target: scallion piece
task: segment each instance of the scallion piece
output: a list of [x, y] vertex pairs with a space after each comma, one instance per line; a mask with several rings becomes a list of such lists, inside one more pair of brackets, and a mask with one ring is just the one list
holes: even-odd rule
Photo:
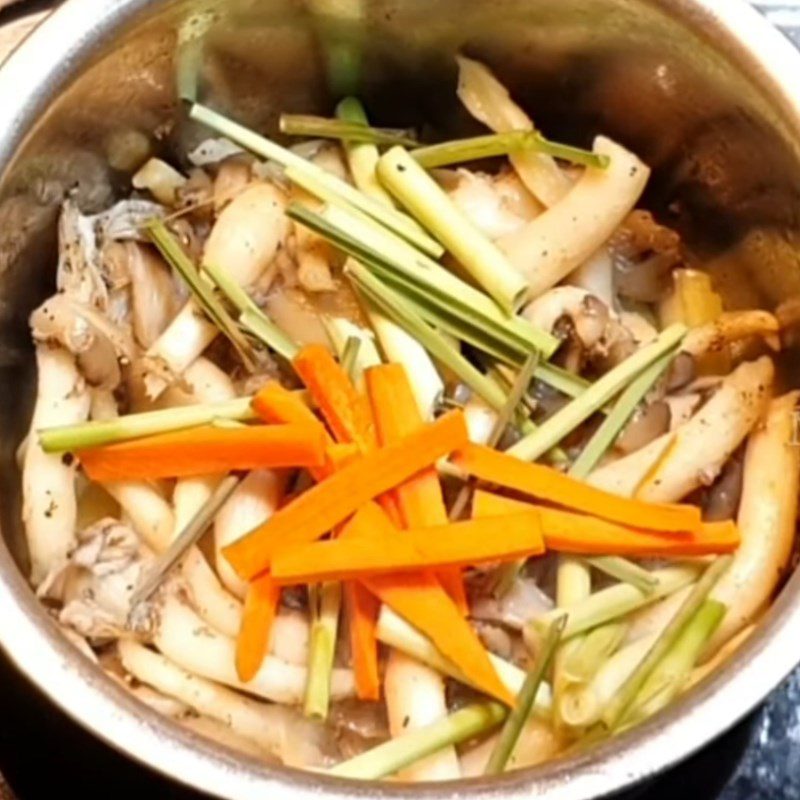
[[411, 155], [422, 167], [429, 169], [492, 157], [513, 155], [523, 151], [536, 152], [584, 166], [602, 169], [608, 168], [610, 157], [572, 146], [548, 141], [539, 132], [519, 130], [452, 141], [421, 147], [411, 151]]
[[533, 461], [557, 444], [577, 427], [604, 406], [642, 372], [675, 348], [683, 338], [687, 329], [681, 324], [675, 324], [661, 332], [655, 340], [642, 348], [597, 380], [585, 393], [549, 418], [533, 433], [521, 440], [510, 449], [508, 453], [523, 460]]
[[313, 115], [289, 114], [281, 114], [279, 122], [279, 127], [282, 133], [292, 136], [335, 139], [348, 142], [365, 143], [390, 146], [397, 145], [409, 147], [416, 147], [418, 143], [412, 132], [406, 129], [376, 128], [366, 124], [322, 117]]
[[674, 359], [675, 350], [671, 350], [640, 373], [620, 396], [611, 412], [586, 445], [569, 470], [571, 476], [582, 479], [589, 475], [612, 445], [646, 395], [667, 369]]
[[354, 779], [375, 780], [389, 776], [434, 753], [445, 747], [458, 744], [473, 738], [494, 728], [502, 722], [507, 713], [505, 707], [495, 702], [486, 702], [465, 707], [434, 723], [399, 736], [330, 769], [327, 774]]
[[146, 436], [210, 424], [217, 419], [248, 421], [257, 418], [251, 407], [251, 396], [218, 403], [191, 405], [121, 416], [113, 419], [87, 422], [74, 425], [52, 427], [38, 430], [37, 434], [43, 450], [47, 453], [72, 451], [140, 438]]
[[677, 641], [685, 627], [701, 607], [716, 584], [731, 564], [733, 556], [723, 556], [718, 558], [707, 568], [677, 612], [645, 656], [606, 707], [602, 716], [603, 723], [610, 729], [616, 728], [624, 719], [626, 713], [642, 687], [661, 661], [669, 652]]
[[325, 201], [332, 199], [338, 203], [355, 208], [367, 215], [432, 256], [439, 257], [443, 252], [442, 246], [434, 240], [410, 217], [390, 208], [287, 149], [201, 104], [193, 104], [190, 113], [190, 117], [223, 135], [248, 150], [264, 158], [272, 160], [292, 171], [296, 178], [302, 180], [301, 186]]
[[510, 263], [501, 250], [468, 220], [427, 172], [402, 147], [394, 147], [381, 157], [378, 163], [378, 176], [383, 186], [428, 230], [454, 255], [459, 262], [499, 305], [511, 316], [527, 298], [528, 282]]
[[496, 775], [504, 772], [525, 725], [530, 717], [536, 696], [555, 653], [567, 619], [563, 616], [552, 623], [542, 647], [537, 654], [534, 662], [516, 699], [516, 704], [506, 719], [495, 746], [488, 761], [484, 774], [489, 775]]
[[308, 675], [304, 703], [304, 712], [306, 716], [327, 719], [330, 701], [330, 682], [333, 666], [342, 596], [341, 584], [337, 581], [316, 586], [309, 587], [309, 603], [311, 622], [309, 645]]
[[653, 573], [636, 563], [622, 557], [610, 556], [587, 557], [587, 563], [596, 569], [624, 583], [632, 585], [646, 593], [654, 591], [658, 584], [658, 579]]

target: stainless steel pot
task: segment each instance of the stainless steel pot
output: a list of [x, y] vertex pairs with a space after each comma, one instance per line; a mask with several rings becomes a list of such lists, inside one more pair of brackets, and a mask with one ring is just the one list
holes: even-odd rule
[[209, 743], [159, 717], [129, 697], [62, 638], [25, 583], [25, 547], [20, 533], [18, 480], [13, 455], [30, 415], [33, 381], [25, 321], [30, 308], [52, 287], [55, 209], [64, 192], [73, 189], [86, 209], [101, 207], [124, 188], [126, 177], [105, 167], [104, 148], [110, 132], [133, 127], [151, 134], [163, 150], [177, 152], [203, 135], [182, 119], [174, 88], [174, 57], [180, 29], [185, 58], [200, 65], [202, 97], [253, 126], [269, 129], [280, 110], [329, 110], [331, 83], [350, 81], [382, 122], [407, 124], [423, 120], [440, 136], [470, 129], [453, 96], [453, 53], [461, 48], [490, 62], [550, 134], [584, 144], [595, 130], [610, 133], [634, 148], [656, 168], [647, 202], [678, 225], [696, 250], [716, 262], [719, 278], [731, 274], [767, 307], [800, 290], [800, 55], [742, 0], [420, 0], [170, 0], [68, 0], [0, 69], [0, 105], [5, 123], [0, 134], [0, 394], [1, 521], [5, 545], [0, 545], [0, 644], [17, 666], [60, 707], [113, 746], [176, 780], [223, 798], [400, 797], [450, 798], [467, 791], [476, 797], [580, 799], [604, 797], [673, 765], [727, 729], [763, 699], [800, 659], [795, 641], [800, 631], [800, 575], [795, 575], [737, 658], [657, 719], [595, 749], [496, 780], [413, 788], [351, 783], [264, 766]]

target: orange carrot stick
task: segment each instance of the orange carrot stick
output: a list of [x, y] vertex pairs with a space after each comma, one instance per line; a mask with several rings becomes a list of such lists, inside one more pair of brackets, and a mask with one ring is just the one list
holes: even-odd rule
[[355, 674], [357, 695], [361, 700], [376, 701], [380, 699], [380, 680], [378, 672], [377, 645], [376, 629], [379, 610], [379, 603], [373, 595], [357, 582], [346, 582], [343, 586], [344, 592], [345, 610], [348, 618], [353, 668]]
[[236, 645], [236, 668], [239, 678], [246, 683], [256, 675], [268, 652], [271, 631], [280, 598], [280, 588], [268, 574], [259, 577], [249, 584], [246, 595], [243, 612], [241, 626]]
[[374, 427], [368, 403], [365, 397], [357, 391], [344, 370], [327, 349], [320, 345], [307, 345], [294, 357], [293, 366], [305, 384], [337, 441], [356, 443], [365, 453], [373, 448], [375, 443]]
[[[494, 519], [475, 519], [428, 528], [421, 528], [400, 532], [386, 520], [384, 525], [359, 526], [361, 535], [342, 536], [334, 540], [313, 543], [278, 552], [273, 559], [271, 573], [275, 581], [282, 584], [311, 583], [334, 580], [348, 580], [372, 575], [453, 566], [461, 567], [488, 562], [513, 560], [543, 554], [544, 548], [537, 509], [532, 508]], [[358, 514], [344, 528], [356, 524]]]
[[274, 553], [279, 549], [296, 544], [314, 541], [343, 521], [370, 500], [392, 489], [441, 457], [462, 446], [467, 442], [467, 429], [461, 412], [453, 411], [396, 443], [369, 453], [305, 492], [275, 514], [269, 521], [225, 548], [224, 553], [238, 574], [248, 580], [268, 569]]
[[87, 475], [94, 481], [105, 481], [183, 477], [265, 467], [315, 467], [325, 463], [325, 442], [320, 429], [306, 425], [260, 425], [249, 427], [227, 428], [208, 426], [150, 436], [134, 440], [78, 451], [77, 455]]
[[[424, 424], [404, 368], [399, 364], [388, 364], [368, 369], [365, 374], [366, 382], [379, 442], [384, 446], [400, 440]], [[404, 526], [408, 528], [445, 525], [448, 519], [438, 474], [435, 468], [431, 467], [420, 472], [395, 489], [394, 493]], [[460, 568], [437, 570], [437, 575], [443, 586], [464, 614], [468, 613], [469, 609]]]
[[470, 443], [455, 455], [452, 462], [467, 473], [485, 481], [552, 503], [626, 525], [652, 531], [692, 533], [699, 529], [701, 522], [700, 509], [689, 505], [653, 504], [618, 496], [598, 489], [543, 465], [528, 463], [483, 446]]
[[473, 518], [503, 517], [526, 508], [536, 510], [539, 515], [542, 533], [548, 550], [585, 555], [609, 555], [647, 557], [678, 557], [728, 553], [736, 550], [740, 542], [739, 528], [732, 521], [702, 524], [699, 531], [685, 536], [675, 536], [627, 528], [598, 518], [531, 504], [487, 492], [476, 491], [473, 501]]

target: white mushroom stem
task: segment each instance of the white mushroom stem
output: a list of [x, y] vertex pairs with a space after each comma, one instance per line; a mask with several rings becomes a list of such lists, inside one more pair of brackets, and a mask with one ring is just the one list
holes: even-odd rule
[[[269, 265], [286, 234], [285, 196], [271, 183], [259, 182], [252, 184], [230, 202], [219, 215], [204, 248], [203, 261], [226, 269], [237, 283], [246, 287], [255, 282]], [[145, 380], [149, 396], [154, 398], [159, 396], [173, 379], [181, 375], [217, 335], [217, 328], [207, 320], [194, 301], [190, 300], [146, 354], [145, 361], [150, 371]]]
[[121, 639], [118, 643], [118, 651], [124, 668], [139, 681], [171, 697], [175, 698], [198, 713], [223, 723], [234, 733], [254, 743], [262, 750], [274, 755], [280, 755], [283, 746], [285, 710], [245, 697], [225, 687], [188, 672], [163, 656], [133, 641]]
[[725, 346], [754, 337], [762, 338], [773, 350], [780, 350], [780, 325], [776, 317], [768, 312], [760, 310], [725, 312], [714, 321], [693, 329], [687, 335], [682, 345], [682, 350], [696, 357], [719, 351]]
[[610, 308], [614, 308], [613, 266], [609, 251], [606, 246], [602, 246], [568, 275], [567, 282], [571, 285], [583, 289], [601, 300]]
[[590, 484], [614, 493], [626, 496], [636, 496], [651, 502], [674, 502], [680, 500], [694, 489], [715, 479], [724, 464], [753, 428], [768, 403], [775, 369], [770, 359], [765, 357], [756, 361], [744, 363], [725, 378], [712, 398], [686, 423], [674, 432], [663, 435], [640, 450], [597, 469], [587, 478]]
[[711, 598], [727, 605], [729, 610], [705, 651], [708, 658], [732, 637], [754, 620], [770, 600], [787, 565], [793, 545], [798, 504], [798, 485], [800, 481], [800, 449], [796, 441], [796, 409], [800, 393], [793, 392], [771, 401], [763, 423], [751, 436], [746, 449], [742, 494], [737, 521], [742, 539], [731, 566], [712, 592]]
[[104, 484], [104, 488], [118, 503], [129, 519], [133, 528], [141, 539], [153, 552], [160, 553], [167, 549], [171, 541], [174, 528], [174, 515], [170, 505], [156, 487], [147, 483], [132, 481], [118, 481]]
[[264, 760], [265, 756], [264, 750], [251, 740], [237, 734], [225, 723], [206, 716], [185, 716], [176, 720], [180, 726], [215, 743], [244, 754]]
[[605, 137], [595, 139], [594, 151], [611, 159], [607, 169], [588, 168], [566, 197], [517, 232], [497, 240], [497, 244], [512, 264], [529, 280], [530, 297], [536, 297], [554, 286], [594, 254], [609, 238], [636, 204], [649, 178], [650, 169], [633, 154]]
[[61, 564], [76, 543], [75, 534], [77, 507], [75, 482], [76, 470], [74, 459], [65, 458], [62, 454], [45, 454], [40, 445], [35, 431], [40, 428], [84, 422], [90, 411], [90, 395], [71, 355], [62, 350], [40, 345], [36, 350], [38, 377], [37, 396], [24, 460], [22, 481], [23, 501], [22, 514], [31, 562], [31, 581], [36, 587], [52, 569]]
[[222, 552], [223, 548], [232, 543], [257, 526], [263, 523], [276, 511], [285, 491], [286, 473], [266, 470], [254, 470], [243, 481], [216, 516], [214, 525], [215, 559], [216, 569], [223, 583], [231, 593], [240, 598], [244, 598], [246, 591], [246, 584], [235, 572], [225, 558]]
[[[278, 703], [299, 704], [303, 699], [308, 671], [303, 667], [289, 664], [273, 656], [267, 656], [255, 677], [247, 683], [240, 682], [235, 669], [235, 640], [209, 628], [192, 608], [173, 594], [167, 594], [158, 609], [158, 617], [152, 639], [159, 651], [185, 670], [200, 676]], [[353, 674], [350, 670], [334, 668], [331, 677], [331, 698], [335, 700], [353, 696], [355, 689]]]
[[[444, 718], [447, 714], [443, 677], [432, 669], [396, 650], [392, 650], [387, 665], [384, 681], [384, 689], [391, 736], [396, 738], [408, 732], [422, 728]], [[398, 775], [401, 780], [412, 782], [444, 780], [460, 778], [459, 762], [454, 746], [449, 746], [416, 763]]]

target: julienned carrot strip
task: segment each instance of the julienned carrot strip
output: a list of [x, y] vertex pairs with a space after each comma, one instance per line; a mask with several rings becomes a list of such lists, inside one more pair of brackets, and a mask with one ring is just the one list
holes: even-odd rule
[[343, 584], [345, 605], [348, 622], [354, 674], [355, 674], [357, 694], [360, 700], [377, 701], [380, 697], [380, 680], [378, 672], [377, 645], [377, 637], [376, 633], [379, 604], [374, 595], [359, 583], [351, 581]]
[[324, 419], [338, 442], [354, 442], [366, 453], [375, 446], [374, 426], [367, 399], [357, 391], [347, 374], [326, 348], [320, 345], [307, 345], [294, 357], [293, 366], [317, 404]]
[[280, 588], [268, 574], [260, 576], [249, 584], [246, 595], [243, 612], [241, 626], [236, 645], [236, 669], [240, 680], [247, 682], [256, 675], [268, 652], [271, 631], [280, 598]]
[[333, 580], [346, 580], [372, 575], [451, 566], [461, 567], [488, 562], [515, 560], [541, 554], [544, 550], [538, 511], [533, 508], [491, 519], [475, 519], [434, 527], [399, 531], [384, 518], [384, 524], [359, 525], [358, 533], [333, 540], [313, 543], [277, 553], [273, 559], [271, 573], [275, 581], [282, 584], [311, 583]]
[[326, 464], [320, 467], [312, 467], [309, 471], [316, 480], [321, 480], [328, 476], [341, 462], [337, 457], [342, 454], [333, 450], [338, 447], [314, 412], [294, 393], [275, 381], [269, 381], [254, 397], [251, 404], [254, 410], [263, 421], [273, 424], [302, 424], [319, 427], [323, 432], [327, 453]]
[[266, 523], [225, 548], [224, 553], [237, 573], [248, 580], [269, 568], [271, 559], [276, 550], [299, 543], [314, 541], [343, 521], [370, 500], [392, 489], [438, 459], [464, 445], [467, 440], [467, 428], [461, 411], [452, 411], [400, 441], [367, 454], [311, 488], [279, 511]]
[[[383, 445], [398, 441], [424, 424], [403, 365], [397, 364], [387, 364], [368, 369], [365, 374], [366, 382], [379, 442]], [[448, 518], [438, 474], [435, 468], [431, 467], [420, 472], [395, 489], [394, 493], [405, 528], [446, 525]], [[463, 613], [468, 613], [469, 609], [460, 568], [437, 570], [437, 575], [443, 586]]]
[[[326, 448], [326, 465], [324, 469], [328, 470], [329, 475], [361, 457], [361, 452], [357, 445], [353, 444], [343, 444], [333, 443]], [[324, 475], [318, 478], [312, 471], [312, 475], [318, 480], [324, 479]]]
[[598, 489], [546, 466], [525, 462], [486, 447], [470, 443], [454, 456], [453, 463], [467, 473], [479, 479], [555, 504], [615, 522], [650, 531], [664, 531], [674, 533], [695, 533], [701, 525], [700, 509], [688, 505], [654, 504], [622, 497]]
[[735, 522], [703, 523], [697, 532], [683, 536], [673, 536], [628, 528], [594, 517], [531, 504], [487, 492], [477, 491], [473, 497], [473, 518], [504, 517], [526, 508], [535, 510], [539, 515], [544, 542], [548, 550], [585, 555], [608, 555], [650, 557], [678, 557], [728, 553], [736, 550], [740, 542], [739, 532]]
[[77, 454], [86, 473], [94, 481], [108, 481], [180, 477], [273, 467], [317, 467], [325, 464], [325, 441], [321, 429], [307, 425], [293, 424], [289, 425], [265, 425], [231, 428], [207, 426], [167, 433], [80, 451]]

